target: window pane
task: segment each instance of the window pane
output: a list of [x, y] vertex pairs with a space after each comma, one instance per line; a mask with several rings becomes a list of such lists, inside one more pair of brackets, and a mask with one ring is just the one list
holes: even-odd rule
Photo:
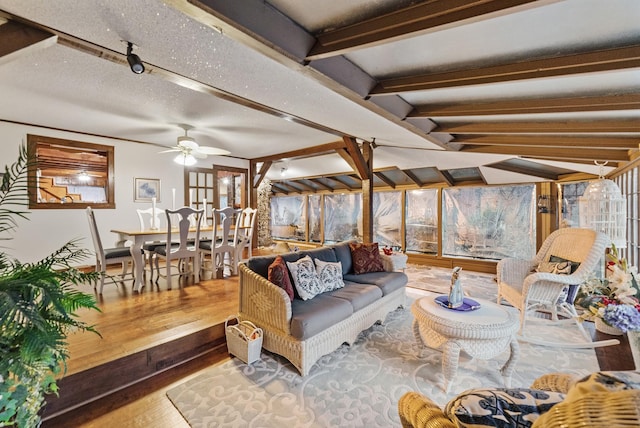
[[362, 240], [362, 194], [341, 194], [339, 195], [325, 195], [324, 199], [325, 209], [324, 227], [325, 235], [325, 242], [337, 242], [355, 239]]
[[438, 239], [438, 232], [437, 228], [438, 222], [437, 216], [438, 198], [438, 191], [434, 189], [428, 190], [417, 190], [407, 191], [406, 200], [406, 250], [411, 251], [435, 255], [438, 251], [437, 245]]
[[284, 197], [271, 197], [271, 225], [272, 237], [277, 238], [295, 240], [305, 240], [305, 228], [306, 222], [304, 206], [305, 204], [305, 198], [302, 196], [288, 196]]
[[498, 260], [507, 257], [530, 259], [535, 255], [536, 220], [535, 185], [507, 186], [495, 187], [448, 189], [443, 189], [443, 256]]
[[321, 195], [309, 195], [308, 198], [309, 212], [309, 240], [312, 242], [322, 242], [321, 229]]
[[562, 184], [560, 186], [562, 201], [561, 225], [564, 227], [579, 227], [580, 223], [579, 198], [581, 198], [589, 184], [588, 180], [583, 182], [579, 182]]
[[402, 193], [398, 191], [392, 192], [375, 192], [373, 195], [373, 222], [374, 242], [378, 243], [380, 247], [387, 246], [401, 248], [402, 245], [400, 233], [402, 220], [401, 203]]

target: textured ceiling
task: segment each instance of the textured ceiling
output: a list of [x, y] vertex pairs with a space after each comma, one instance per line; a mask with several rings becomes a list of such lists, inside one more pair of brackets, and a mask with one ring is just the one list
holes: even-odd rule
[[[563, 171], [597, 173], [598, 168], [584, 160], [522, 154], [518, 151], [464, 145], [469, 133], [458, 135], [446, 128], [460, 123], [505, 124], [523, 122], [640, 120], [640, 110], [635, 106], [627, 109], [516, 114], [450, 115], [436, 112], [418, 118], [412, 111], [419, 106], [500, 102], [550, 98], [632, 94], [640, 91], [640, 68], [636, 67], [475, 84], [461, 84], [382, 95], [371, 92], [385, 79], [420, 74], [444, 73], [523, 62], [536, 58], [577, 54], [603, 49], [640, 44], [640, 2], [633, 0], [576, 0], [524, 2], [519, 6], [459, 20], [319, 58], [305, 58], [317, 39], [334, 30], [420, 3], [413, 1], [341, 1], [283, 0], [232, 2], [223, 1], [87, 0], [28, 1], [0, 0], [0, 12], [10, 20], [24, 21], [31, 26], [42, 26], [59, 36], [57, 45], [26, 50], [0, 63], [0, 119], [167, 146], [174, 145], [182, 123], [193, 127], [191, 133], [200, 143], [229, 150], [232, 156], [253, 159], [339, 141], [345, 136], [376, 142], [374, 168], [396, 167], [400, 169], [434, 167], [441, 170], [477, 167], [487, 184], [512, 183], [543, 180], [546, 166], [553, 164]], [[291, 176], [318, 175], [349, 171], [350, 167], [338, 154], [286, 161]], [[489, 166], [521, 156], [541, 166], [539, 176]], [[137, 76], [129, 71], [123, 55], [126, 49], [123, 40], [132, 41], [148, 72]], [[598, 138], [613, 135], [640, 139], [640, 131], [632, 127], [625, 133], [587, 132]], [[279, 178], [279, 169], [274, 166], [268, 176]], [[562, 132], [563, 136], [583, 136], [583, 132]], [[434, 5], [446, 8], [446, 1], [434, 1]], [[550, 146], [548, 153], [561, 152]]]

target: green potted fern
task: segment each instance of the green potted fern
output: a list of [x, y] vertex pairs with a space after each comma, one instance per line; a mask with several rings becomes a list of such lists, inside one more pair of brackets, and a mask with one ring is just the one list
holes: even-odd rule
[[[77, 311], [82, 308], [99, 310], [93, 295], [80, 292], [76, 286], [89, 283], [95, 279], [95, 273], [84, 273], [75, 268], [78, 262], [88, 257], [90, 253], [79, 246], [77, 241], [71, 241], [52, 254], [35, 263], [23, 263], [9, 256], [0, 242], [0, 426], [35, 427], [41, 424], [40, 412], [45, 404], [45, 395], [58, 392], [56, 380], [65, 372], [67, 356], [67, 334], [72, 330], [97, 331], [78, 319]], [[29, 184], [27, 178], [28, 155], [25, 146], [20, 146], [18, 160], [10, 166], [6, 166], [0, 187], [0, 241], [11, 240], [11, 234], [18, 226], [19, 219], [28, 219], [27, 192]]]

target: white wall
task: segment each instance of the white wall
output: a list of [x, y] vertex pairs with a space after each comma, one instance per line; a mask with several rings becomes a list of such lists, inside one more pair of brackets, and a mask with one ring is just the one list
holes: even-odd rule
[[[115, 209], [101, 209], [94, 211], [104, 246], [109, 247], [114, 245], [117, 236], [109, 231], [114, 228], [138, 228], [139, 224], [135, 210], [139, 208], [148, 208], [151, 204], [134, 202], [134, 177], [151, 178], [159, 178], [161, 182], [160, 200], [156, 205], [161, 208], [171, 208], [172, 188], [176, 188], [176, 204], [181, 205], [184, 200], [184, 172], [182, 167], [173, 162], [173, 154], [159, 154], [160, 148], [152, 145], [88, 136], [71, 132], [57, 131], [44, 128], [6, 123], [0, 121], [0, 167], [4, 172], [4, 166], [12, 164], [18, 157], [18, 147], [23, 141], [26, 145], [26, 134], [32, 134], [114, 146], [115, 150]], [[81, 246], [93, 250], [85, 209], [38, 209], [30, 212], [28, 216], [29, 220], [19, 220], [19, 226], [12, 234], [13, 240], [0, 242], [1, 251], [23, 262], [33, 262], [43, 258], [70, 240], [79, 238]], [[213, 164], [245, 168], [249, 169], [249, 161], [222, 157], [210, 157], [206, 159], [199, 159], [198, 167], [209, 167]], [[88, 259], [83, 264], [93, 264], [93, 259]]]

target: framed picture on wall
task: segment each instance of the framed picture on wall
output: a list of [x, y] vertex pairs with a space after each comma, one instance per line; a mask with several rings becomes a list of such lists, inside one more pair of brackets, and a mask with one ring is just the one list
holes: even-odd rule
[[151, 202], [154, 197], [156, 198], [156, 202], [160, 202], [160, 179], [142, 178], [134, 178], [134, 202]]

